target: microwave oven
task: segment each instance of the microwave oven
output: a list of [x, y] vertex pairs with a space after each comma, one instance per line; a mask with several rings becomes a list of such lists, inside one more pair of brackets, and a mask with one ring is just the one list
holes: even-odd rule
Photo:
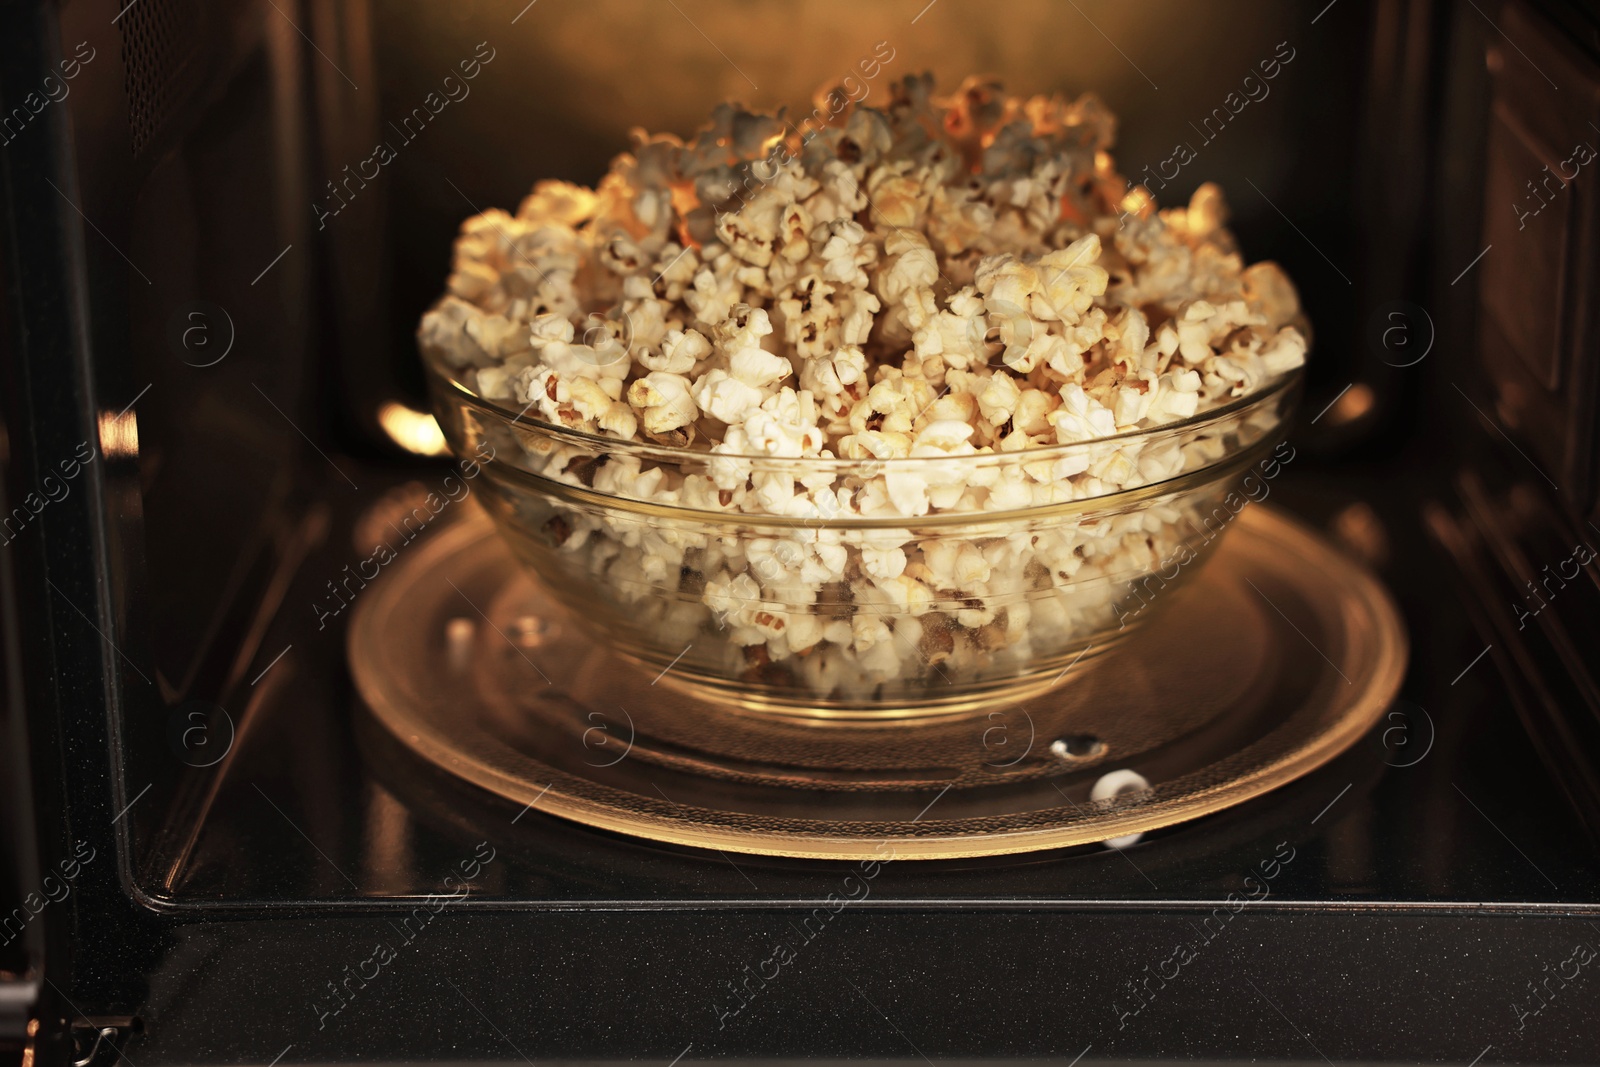
[[[541, 0], [13, 0], [0, 6], [0, 451], [4, 878], [0, 880], [0, 1054], [25, 1064], [294, 1064], [329, 1062], [803, 1061], [1592, 1062], [1600, 1051], [1591, 1011], [1600, 939], [1600, 589], [1596, 417], [1600, 394], [1600, 186], [1600, 8], [1590, 0], [1048, 3]], [[944, 87], [992, 71], [1016, 92], [1098, 92], [1119, 117], [1117, 159], [1164, 203], [1182, 203], [1203, 180], [1227, 189], [1240, 246], [1296, 278], [1315, 341], [1272, 510], [1389, 591], [1403, 630], [1379, 643], [1409, 655], [1396, 691], [1341, 753], [1267, 793], [1156, 829], [1131, 848], [1078, 843], [1039, 850], [878, 863], [721, 849], [582, 824], [463, 780], [389, 728], [353, 679], [348, 597], [377, 598], [351, 570], [449, 474], [412, 334], [442, 284], [461, 219], [519, 201], [538, 178], [593, 184], [636, 126], [687, 134], [723, 99], [801, 108], [817, 85], [849, 77], [882, 94], [856, 57], [889, 79], [931, 70]], [[1286, 677], [1324, 668], [1260, 603], [1277, 645], [1241, 628], [1202, 635], [1216, 679], [1282, 655]], [[451, 505], [415, 532], [425, 553], [483, 523], [473, 504]], [[1046, 743], [990, 710], [971, 720], [970, 746]], [[581, 718], [570, 743], [595, 756], [617, 741]], [[1182, 687], [1162, 695], [1175, 712], [1205, 698]]]

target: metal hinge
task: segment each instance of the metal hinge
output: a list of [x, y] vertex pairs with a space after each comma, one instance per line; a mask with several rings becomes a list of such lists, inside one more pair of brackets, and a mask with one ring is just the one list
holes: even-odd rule
[[119, 1055], [119, 1043], [138, 1028], [138, 1019], [128, 1016], [96, 1016], [72, 1020], [71, 1027], [74, 1052], [73, 1067], [90, 1067], [103, 1058], [103, 1053], [109, 1048], [112, 1061]]

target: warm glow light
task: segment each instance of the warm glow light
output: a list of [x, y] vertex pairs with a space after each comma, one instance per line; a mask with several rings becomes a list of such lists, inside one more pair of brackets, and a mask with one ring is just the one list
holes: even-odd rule
[[446, 452], [446, 444], [444, 436], [434, 416], [410, 408], [395, 402], [386, 402], [379, 408], [378, 417], [381, 426], [391, 439], [402, 448], [414, 454], [425, 456], [443, 456]]
[[1362, 418], [1373, 408], [1375, 401], [1373, 390], [1364, 383], [1356, 383], [1337, 400], [1330, 413], [1329, 422], [1334, 425], [1349, 424]]
[[1372, 566], [1381, 566], [1388, 561], [1389, 553], [1389, 539], [1384, 525], [1374, 509], [1366, 502], [1356, 502], [1345, 507], [1334, 516], [1331, 525], [1333, 531], [1339, 540], [1365, 562]]
[[100, 441], [101, 453], [108, 458], [125, 458], [138, 456], [138, 433], [135, 413], [130, 410], [119, 415], [109, 411], [100, 412], [98, 418], [98, 432]]
[[1153, 198], [1143, 185], [1135, 187], [1124, 196], [1120, 205], [1124, 213], [1142, 216], [1154, 204]]

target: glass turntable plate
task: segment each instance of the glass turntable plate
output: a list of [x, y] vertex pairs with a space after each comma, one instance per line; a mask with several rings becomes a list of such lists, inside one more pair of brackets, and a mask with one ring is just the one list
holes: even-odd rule
[[[423, 758], [524, 808], [518, 818], [555, 816], [638, 837], [709, 849], [812, 858], [959, 858], [1076, 846], [1173, 825], [1258, 796], [1327, 762], [1375, 725], [1397, 691], [1408, 655], [1405, 633], [1391, 598], [1374, 577], [1301, 524], [1270, 508], [1254, 505], [1244, 510], [1210, 562], [1190, 583], [1158, 598], [1145, 627], [1103, 654], [1087, 656], [1039, 697], [966, 715], [917, 721], [815, 722], [696, 703], [591, 639], [518, 564], [477, 510], [400, 556], [358, 603], [350, 631], [349, 656], [359, 691], [379, 722]], [[1148, 790], [1092, 802], [1089, 791], [1103, 774], [1133, 769], [1151, 784]]]

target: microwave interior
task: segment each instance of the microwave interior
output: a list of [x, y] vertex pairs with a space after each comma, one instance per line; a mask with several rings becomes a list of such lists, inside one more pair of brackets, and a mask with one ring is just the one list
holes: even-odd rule
[[[931, 71], [941, 92], [990, 73], [1014, 93], [1097, 93], [1116, 116], [1116, 163], [1170, 206], [1217, 182], [1246, 261], [1275, 260], [1296, 283], [1313, 336], [1290, 468], [1272, 501], [1375, 573], [1398, 603], [1411, 658], [1392, 709], [1336, 759], [1265, 796], [1155, 831], [1133, 848], [1078, 848], [886, 864], [830, 962], [873, 996], [815, 977], [769, 993], [771, 1023], [726, 1040], [737, 1053], [915, 1056], [890, 1017], [930, 1053], [1153, 1057], [1178, 1047], [1193, 1012], [1125, 1030], [1085, 990], [1124, 988], [1111, 941], [1149, 955], [1286, 843], [1296, 856], [1249, 919], [1280, 952], [1257, 978], [1289, 1015], [1312, 1019], [1323, 952], [1407, 988], [1377, 1019], [1453, 994], [1502, 1006], [1556, 949], [1600, 901], [1592, 644], [1599, 587], [1590, 566], [1524, 640], [1516, 558], [1554, 562], [1595, 537], [1595, 178], [1584, 174], [1530, 233], [1501, 203], [1539, 170], [1537, 146], [1581, 139], [1600, 99], [1600, 13], [1590, 4], [1339, 0], [1327, 5], [1046, 2], [781, 3], [777, 0], [244, 2], [67, 0], [9, 5], [0, 97], [10, 104], [73, 56], [80, 72], [0, 153], [9, 215], [5, 231], [7, 508], [83, 443], [92, 459], [6, 549], [8, 715], [20, 819], [6, 826], [18, 900], [81, 841], [96, 851], [57, 926], [31, 927], [0, 965], [20, 976], [50, 959], [65, 1049], [99, 1018], [140, 1064], [288, 1058], [510, 1058], [493, 1018], [538, 1057], [711, 1055], [739, 1019], [714, 1018], [687, 987], [737, 979], [746, 957], [827, 898], [854, 864], [652, 842], [530, 810], [424, 761], [376, 721], [352, 682], [347, 578], [383, 525], [403, 519], [449, 474], [414, 338], [420, 317], [440, 295], [462, 220], [495, 206], [510, 211], [543, 178], [594, 186], [637, 128], [690, 137], [721, 101], [809, 113], [819, 89], [850, 78], [872, 106], [902, 77]], [[392, 932], [482, 845], [470, 892], [384, 996], [401, 1019], [334, 988], [354, 945]], [[1258, 999], [1243, 1038], [1201, 1025], [1197, 1055], [1309, 1056]], [[1557, 1001], [1525, 1061], [1553, 1062], [1586, 1040], [1574, 1006]], [[963, 1014], [957, 987], [1016, 1026], [984, 1031]], [[1421, 1030], [1467, 1062], [1471, 1043], [1440, 1016]], [[897, 974], [892, 987], [862, 985], [864, 952]], [[1375, 937], [1423, 962], [1410, 965], [1354, 947]], [[1471, 944], [1488, 954], [1483, 974], [1452, 972]], [[1394, 323], [1417, 330], [1420, 358], [1391, 344]], [[1007, 1000], [1069, 971], [1041, 1002]], [[1073, 1036], [1046, 1037], [1057, 996]], [[947, 973], [976, 956], [977, 993]], [[476, 515], [466, 501], [424, 538]], [[665, 797], [693, 774], [661, 769]]]

